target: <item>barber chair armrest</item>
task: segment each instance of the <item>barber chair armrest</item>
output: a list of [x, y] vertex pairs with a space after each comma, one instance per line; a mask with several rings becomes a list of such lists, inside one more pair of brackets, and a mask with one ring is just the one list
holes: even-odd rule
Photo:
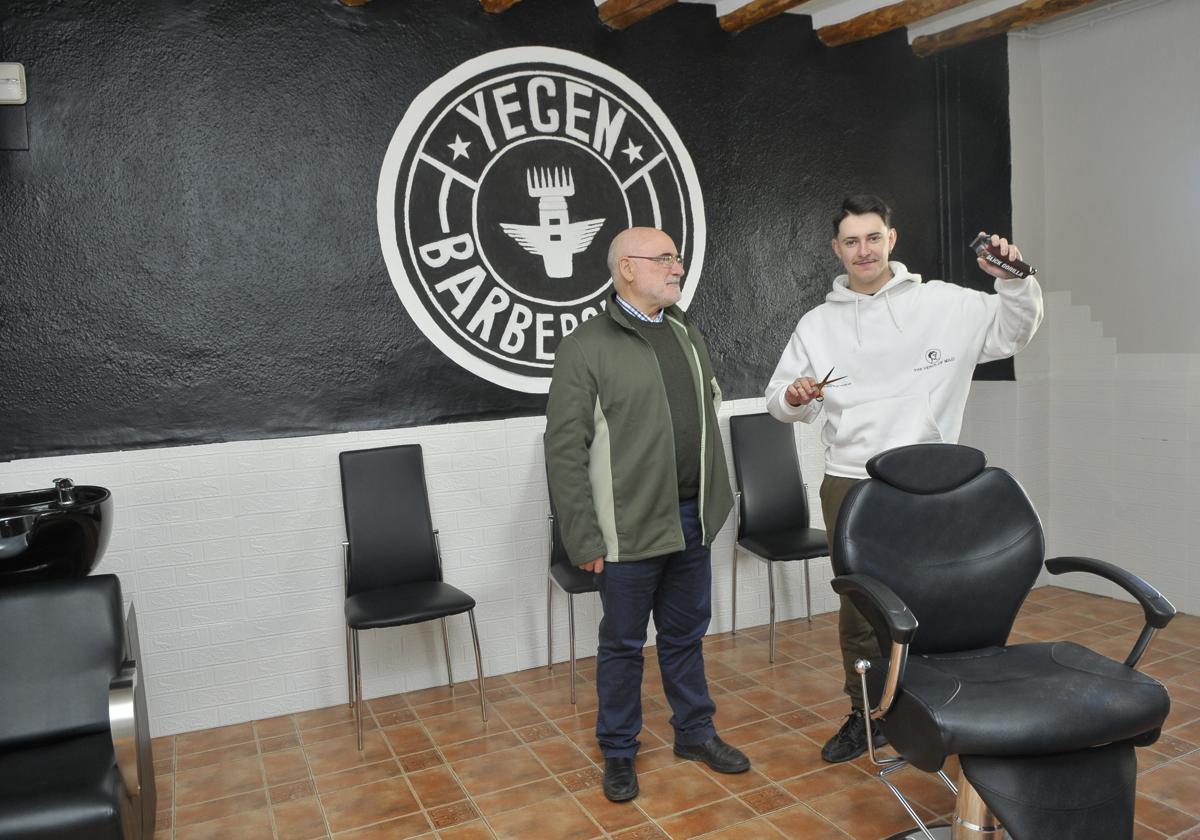
[[131, 660], [124, 660], [120, 670], [110, 683], [109, 694], [109, 709], [110, 729], [117, 766], [128, 795], [135, 797], [141, 794], [141, 769], [139, 765], [138, 735], [137, 728], [138, 712], [136, 698], [139, 675], [136, 664]]
[[[832, 582], [833, 591], [851, 598], [855, 605], [869, 620], [873, 617], [886, 626], [891, 643], [889, 655], [888, 669], [879, 703], [870, 714], [874, 719], [888, 714], [903, 680], [907, 659], [908, 645], [918, 626], [918, 622], [901, 598], [883, 583], [869, 576], [855, 574], [835, 577]], [[863, 687], [865, 708], [871, 708], [864, 680]], [[869, 663], [862, 661], [863, 669], [869, 667]]]
[[1165, 628], [1176, 614], [1176, 608], [1157, 589], [1136, 575], [1111, 563], [1089, 557], [1069, 556], [1046, 559], [1045, 566], [1049, 572], [1056, 575], [1074, 571], [1091, 573], [1115, 583], [1135, 598], [1143, 609], [1146, 624], [1125, 661], [1129, 667], [1135, 667], [1158, 629]]
[[890, 640], [894, 643], [908, 645], [918, 626], [918, 621], [901, 599], [885, 584], [869, 576], [854, 574], [835, 577], [832, 581], [832, 587], [838, 594], [850, 596], [857, 607], [864, 598], [878, 615], [889, 631]]

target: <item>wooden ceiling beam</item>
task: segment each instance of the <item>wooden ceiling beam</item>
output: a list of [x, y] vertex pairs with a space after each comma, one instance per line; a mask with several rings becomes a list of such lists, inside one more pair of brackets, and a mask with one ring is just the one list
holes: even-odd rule
[[678, 0], [605, 0], [597, 9], [601, 22], [612, 29], [621, 30], [641, 21], [666, 8], [675, 4]]
[[962, 5], [970, 0], [903, 0], [838, 23], [818, 28], [816, 34], [821, 42], [830, 47], [843, 45], [876, 36]]
[[915, 38], [911, 45], [915, 55], [926, 56], [951, 48], [1042, 22], [1089, 5], [1096, 0], [1027, 0], [997, 13], [938, 32]]
[[799, 5], [806, 0], [750, 0], [752, 1], [718, 18], [719, 23], [727, 32], [735, 33], [762, 22]]
[[481, 6], [486, 12], [493, 13], [499, 13], [505, 11], [521, 0], [480, 0]]

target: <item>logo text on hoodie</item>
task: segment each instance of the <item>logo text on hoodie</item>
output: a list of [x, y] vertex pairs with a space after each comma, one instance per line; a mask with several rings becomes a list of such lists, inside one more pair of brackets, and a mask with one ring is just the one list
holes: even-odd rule
[[931, 348], [924, 352], [923, 359], [925, 363], [914, 368], [913, 372], [919, 372], [931, 369], [945, 364], [949, 364], [955, 362], [955, 357], [946, 357], [939, 348]]
[[634, 226], [657, 227], [671, 235], [689, 267], [680, 304], [685, 309], [695, 292], [705, 256], [705, 223], [701, 191], [692, 161], [666, 115], [639, 85], [612, 67], [573, 52], [544, 46], [493, 51], [457, 66], [416, 96], [400, 121], [384, 157], [377, 196], [377, 220], [386, 266], [403, 305], [427, 338], [458, 365], [498, 385], [529, 393], [546, 393], [557, 346], [577, 325], [601, 312], [613, 284], [606, 262], [608, 244], [620, 230]]

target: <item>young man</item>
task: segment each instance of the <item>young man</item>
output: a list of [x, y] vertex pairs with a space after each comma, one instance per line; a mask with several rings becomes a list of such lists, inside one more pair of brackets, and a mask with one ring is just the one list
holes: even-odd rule
[[676, 756], [702, 761], [717, 772], [736, 773], [749, 769], [748, 758], [716, 736], [701, 645], [711, 617], [711, 544], [733, 505], [717, 417], [720, 395], [703, 338], [677, 306], [684, 269], [671, 237], [658, 229], [636, 228], [620, 232], [610, 247], [608, 261], [615, 288], [605, 312], [579, 326], [558, 347], [548, 402], [545, 446], [550, 488], [565, 546], [573, 563], [596, 574], [604, 612], [599, 631], [596, 680], [599, 703], [596, 732], [605, 760], [603, 788], [608, 800], [625, 801], [639, 794], [634, 764], [642, 722], [641, 688], [648, 617], [653, 613], [664, 692], [671, 706]]
[[[939, 281], [926, 281], [889, 257], [897, 239], [889, 207], [875, 195], [848, 196], [833, 220], [833, 249], [847, 271], [836, 278], [825, 302], [801, 317], [765, 392], [768, 411], [781, 422], [814, 422], [824, 409], [825, 473], [820, 493], [825, 525], [832, 534], [843, 498], [851, 486], [867, 477], [865, 462], [880, 452], [897, 446], [927, 442], [957, 442], [975, 364], [1012, 356], [1028, 344], [1042, 319], [1041, 289], [1033, 277], [1019, 280], [979, 258], [979, 267], [996, 278], [995, 296]], [[823, 746], [822, 757], [831, 763], [851, 760], [867, 751], [861, 693], [853, 661], [880, 655], [872, 627], [847, 598], [841, 598], [839, 633], [851, 711], [841, 729]], [[995, 235], [991, 239], [1003, 256], [1020, 259], [1018, 247]], [[832, 368], [835, 381], [821, 389], [818, 381]]]

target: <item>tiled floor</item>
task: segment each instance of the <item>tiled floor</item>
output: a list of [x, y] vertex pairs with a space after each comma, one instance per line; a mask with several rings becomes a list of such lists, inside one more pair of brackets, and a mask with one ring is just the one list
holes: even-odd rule
[[[908, 826], [906, 815], [882, 783], [871, 777], [865, 759], [837, 767], [821, 763], [818, 748], [837, 727], [844, 711], [833, 614], [780, 624], [776, 664], [767, 666], [766, 627], [706, 639], [706, 662], [721, 734], [748, 754], [754, 765], [749, 773], [725, 777], [673, 756], [667, 710], [652, 654], [646, 661], [645, 724], [638, 763], [641, 795], [631, 803], [610, 804], [600, 791], [601, 758], [594, 740], [594, 664], [583, 661], [577, 706], [570, 704], [567, 665], [489, 678], [490, 721], [482, 724], [473, 683], [372, 700], [363, 753], [355, 749], [351, 713], [343, 706], [156, 740], [160, 838], [280, 838], [441, 838], [457, 840], [480, 838], [693, 838], [883, 838]], [[1139, 753], [1136, 838], [1200, 838], [1200, 617], [1180, 616], [1155, 642], [1142, 666], [1169, 686], [1173, 707], [1161, 741]], [[1140, 610], [1132, 605], [1056, 587], [1035, 590], [1015, 626], [1014, 640], [1073, 638], [1122, 659], [1140, 627]], [[944, 816], [953, 809], [953, 799], [934, 777], [906, 767], [898, 781], [925, 816]]]

